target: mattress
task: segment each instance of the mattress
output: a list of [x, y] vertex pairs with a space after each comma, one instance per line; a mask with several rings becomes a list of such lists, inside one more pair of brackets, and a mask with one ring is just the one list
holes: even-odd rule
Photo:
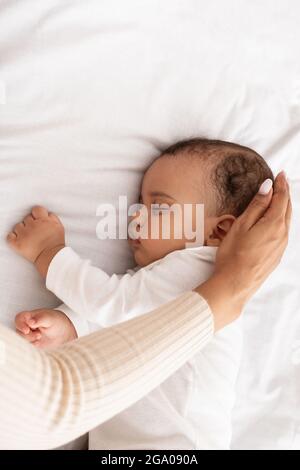
[[164, 147], [180, 139], [195, 136], [231, 140], [254, 148], [265, 157], [274, 171], [285, 169], [291, 181], [294, 206], [294, 214], [289, 246], [281, 264], [247, 306], [243, 318], [245, 345], [237, 386], [237, 399], [234, 412], [232, 448], [300, 449], [300, 297], [299, 265], [300, 195], [300, 3], [296, 0], [210, 0], [126, 0], [84, 0], [0, 0], [0, 231], [0, 286], [1, 300], [0, 321], [12, 327], [15, 313], [25, 309], [57, 306], [59, 302], [46, 288], [31, 265], [9, 250], [5, 241], [6, 232], [36, 204], [41, 204], [58, 213], [66, 227], [68, 244], [110, 273], [123, 272], [133, 263], [125, 240], [100, 240], [96, 238], [97, 208], [103, 202], [117, 204], [119, 195], [127, 195], [129, 204], [136, 201], [143, 171]]

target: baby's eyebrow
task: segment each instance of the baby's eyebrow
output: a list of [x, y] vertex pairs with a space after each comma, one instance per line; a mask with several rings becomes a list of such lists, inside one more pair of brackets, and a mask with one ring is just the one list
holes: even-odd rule
[[149, 194], [153, 197], [157, 197], [160, 196], [166, 197], [170, 199], [175, 200], [174, 198], [166, 193], [159, 191], [154, 191]]

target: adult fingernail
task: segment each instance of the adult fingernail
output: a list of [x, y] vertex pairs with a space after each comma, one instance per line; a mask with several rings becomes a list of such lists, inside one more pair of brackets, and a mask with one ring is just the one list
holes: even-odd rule
[[287, 176], [285, 171], [283, 169], [279, 174], [279, 175], [284, 177], [285, 179], [286, 180], [287, 180]]
[[269, 194], [270, 191], [273, 186], [273, 181], [270, 179], [266, 179], [262, 184], [259, 189], [258, 194], [262, 195], [266, 195]]

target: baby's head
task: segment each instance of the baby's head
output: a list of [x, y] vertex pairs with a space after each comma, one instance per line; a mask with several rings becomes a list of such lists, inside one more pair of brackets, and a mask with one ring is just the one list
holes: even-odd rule
[[[191, 140], [181, 141], [166, 149], [150, 166], [145, 172], [141, 188], [140, 202], [146, 206], [148, 217], [146, 222], [148, 237], [129, 241], [137, 264], [143, 266], [163, 257], [173, 251], [185, 248], [187, 243], [192, 242], [183, 235], [180, 239], [175, 234], [178, 221], [170, 209], [169, 219], [170, 235], [168, 239], [164, 239], [162, 217], [167, 220], [163, 215], [175, 203], [181, 206], [184, 215], [184, 205], [188, 204], [192, 207], [191, 222], [194, 231], [200, 229], [196, 222], [196, 204], [204, 204], [204, 224], [201, 228], [204, 235], [204, 246], [218, 246], [231, 227], [234, 221], [246, 208], [264, 180], [268, 178], [274, 180], [273, 173], [263, 158], [252, 149], [236, 144], [223, 141], [196, 138]], [[158, 226], [158, 238], [152, 238], [151, 228]], [[152, 208], [154, 204], [164, 205], [165, 209], [161, 211]], [[139, 225], [138, 230], [142, 231], [143, 226]]]

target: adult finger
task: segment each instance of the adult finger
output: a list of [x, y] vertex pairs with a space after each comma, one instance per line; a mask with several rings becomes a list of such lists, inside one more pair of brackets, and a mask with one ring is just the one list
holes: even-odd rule
[[275, 221], [282, 220], [284, 221], [290, 197], [289, 196], [289, 189], [285, 175], [282, 171], [275, 179], [273, 195], [271, 203], [268, 209], [265, 214], [264, 221], [269, 220]]
[[288, 179], [287, 181], [288, 190], [289, 194], [289, 198], [286, 212], [285, 217], [286, 226], [288, 233], [290, 229], [291, 220], [292, 216], [292, 204], [291, 200], [290, 187]]
[[291, 199], [289, 199], [289, 200], [285, 217], [286, 225], [289, 232], [291, 222], [292, 214], [292, 206]]
[[267, 179], [261, 186], [258, 193], [257, 193], [243, 213], [239, 216], [237, 220], [246, 232], [264, 215], [270, 204], [272, 199], [273, 191], [272, 187], [273, 183], [271, 179]]

